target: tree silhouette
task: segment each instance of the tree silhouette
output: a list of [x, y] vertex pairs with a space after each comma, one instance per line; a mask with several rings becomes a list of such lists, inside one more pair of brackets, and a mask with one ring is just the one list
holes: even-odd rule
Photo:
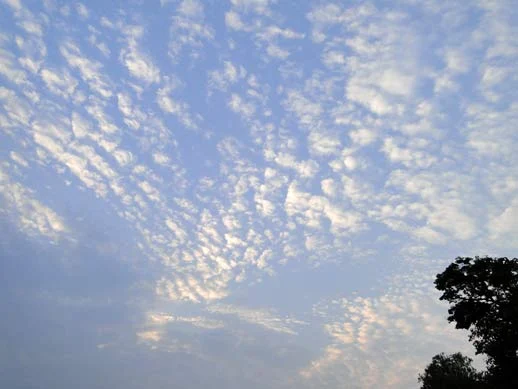
[[[455, 322], [456, 328], [469, 330], [470, 334], [469, 338], [475, 347], [477, 354], [485, 354], [487, 358], [487, 373], [483, 376], [489, 388], [518, 388], [518, 259], [483, 257], [459, 257], [436, 277], [435, 285], [438, 290], [443, 292], [440, 299], [450, 302], [448, 321]], [[422, 377], [429, 377], [426, 372], [430, 369], [438, 377], [441, 368], [447, 368], [453, 363], [466, 368], [457, 371], [470, 372], [465, 359], [453, 358], [457, 354], [447, 357], [441, 354], [435, 357], [420, 380], [424, 384]], [[455, 388], [458, 386], [423, 386], [423, 388]], [[448, 375], [446, 370], [443, 375]]]
[[448, 266], [443, 273], [438, 274], [435, 283], [437, 289], [443, 292], [440, 299], [450, 302], [448, 321], [456, 323], [456, 328], [466, 329], [470, 331], [470, 338], [476, 349], [476, 354], [485, 354], [488, 358], [488, 371], [495, 382], [501, 387], [518, 387], [518, 316], [518, 259], [482, 257], [464, 258], [458, 257], [456, 261]]
[[426, 368], [423, 374], [419, 376], [418, 381], [422, 384], [421, 389], [448, 389], [452, 388], [459, 389], [480, 389], [485, 388], [482, 374], [477, 372], [471, 365], [472, 359], [462, 355], [461, 353], [457, 353], [446, 356], [443, 352], [433, 357], [432, 361]]

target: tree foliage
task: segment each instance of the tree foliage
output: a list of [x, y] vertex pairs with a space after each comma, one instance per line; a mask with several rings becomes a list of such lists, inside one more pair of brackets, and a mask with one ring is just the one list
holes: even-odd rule
[[461, 353], [457, 353], [446, 356], [443, 352], [433, 357], [432, 361], [426, 368], [423, 374], [419, 376], [418, 381], [422, 384], [421, 389], [480, 389], [485, 388], [482, 374], [477, 372], [472, 365], [472, 359], [462, 355]]
[[489, 375], [497, 387], [505, 388], [518, 387], [518, 366], [518, 259], [482, 257], [459, 257], [441, 273], [437, 275], [435, 285], [438, 290], [443, 292], [440, 299], [450, 302], [448, 321], [455, 322], [456, 328], [470, 330], [470, 340], [474, 344], [477, 354], [485, 354], [487, 358]]

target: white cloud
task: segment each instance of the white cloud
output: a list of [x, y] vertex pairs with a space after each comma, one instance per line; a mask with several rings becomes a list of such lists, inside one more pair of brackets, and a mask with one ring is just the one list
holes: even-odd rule
[[258, 37], [265, 40], [269, 41], [275, 38], [280, 37], [286, 39], [302, 39], [304, 36], [304, 34], [298, 33], [288, 28], [281, 28], [275, 25], [272, 25], [267, 27], [259, 33], [258, 32]]
[[208, 282], [202, 282], [192, 276], [188, 276], [186, 277], [178, 277], [173, 280], [169, 280], [165, 278], [159, 280], [156, 285], [156, 292], [158, 296], [162, 296], [170, 300], [183, 300], [198, 303], [202, 301], [206, 301], [219, 300], [227, 296], [228, 292], [225, 287], [226, 286], [217, 280], [212, 280]]
[[327, 178], [329, 179], [322, 180], [321, 183], [321, 187], [323, 192], [327, 195], [331, 197], [335, 197], [337, 195], [338, 191], [338, 186], [334, 180]]
[[386, 154], [390, 161], [397, 163], [401, 163], [408, 167], [428, 168], [437, 162], [437, 158], [422, 150], [409, 148], [400, 147], [395, 139], [391, 138], [386, 138], [383, 143], [382, 151]]
[[140, 128], [143, 122], [147, 119], [147, 115], [137, 106], [133, 102], [131, 97], [129, 93], [124, 93], [122, 92], [117, 94], [117, 101], [119, 110], [124, 116], [124, 120], [125, 124], [132, 128], [136, 130]]
[[138, 47], [134, 43], [130, 43], [128, 47], [121, 50], [120, 55], [120, 59], [133, 77], [143, 81], [147, 84], [157, 83], [160, 82], [160, 70], [147, 55], [140, 51]]
[[209, 72], [209, 86], [222, 90], [227, 90], [229, 87], [245, 77], [247, 73], [245, 69], [241, 66], [238, 67], [229, 61], [225, 61], [223, 69]]
[[67, 62], [71, 67], [77, 69], [80, 74], [82, 79], [89, 85], [91, 89], [105, 98], [111, 97], [112, 93], [109, 81], [103, 73], [103, 65], [96, 61], [91, 60], [84, 56], [77, 45], [70, 41], [60, 45], [60, 52]]
[[[116, 134], [120, 131], [118, 127], [114, 124], [112, 119], [105, 113], [104, 105], [100, 101], [96, 100], [91, 100], [91, 103], [85, 107], [86, 111], [97, 121], [98, 126], [105, 134], [110, 135]], [[107, 152], [110, 151], [114, 148], [108, 148]]]
[[386, 98], [380, 93], [370, 86], [364, 85], [353, 80], [351, 80], [347, 87], [347, 97], [351, 100], [359, 103], [378, 115], [385, 115], [393, 112], [394, 108]]
[[112, 156], [116, 159], [120, 166], [125, 166], [131, 163], [134, 159], [132, 153], [126, 150], [123, 150], [119, 149], [114, 151], [113, 150]]
[[179, 98], [173, 97], [173, 93], [180, 87], [179, 81], [174, 78], [165, 78], [165, 85], [157, 91], [157, 103], [164, 112], [177, 116], [178, 120], [187, 127], [194, 129], [198, 127], [191, 113], [190, 105], [180, 100]]
[[347, 169], [351, 171], [355, 170], [358, 166], [358, 164], [357, 160], [354, 156], [350, 155], [347, 155], [344, 159], [343, 161], [344, 165]]
[[299, 189], [297, 184], [293, 182], [289, 186], [285, 202], [285, 208], [286, 212], [289, 216], [296, 217], [299, 222], [312, 229], [319, 230], [323, 228], [322, 222], [323, 218], [327, 218], [331, 224], [331, 233], [340, 235], [345, 232], [355, 232], [360, 231], [363, 227], [361, 216], [355, 212], [343, 209], [337, 204], [333, 204], [326, 197], [312, 195]]
[[[419, 263], [434, 263], [426, 255], [466, 250], [475, 254], [516, 248], [518, 190], [515, 87], [516, 33], [505, 3], [479, 3], [472, 9], [463, 4], [402, 2], [388, 8], [372, 3], [319, 3], [287, 8], [280, 1], [233, 1], [225, 8], [218, 3], [195, 0], [164, 1], [160, 11], [134, 3], [135, 15], [108, 8], [96, 19], [100, 9], [87, 2], [87, 12], [77, 3], [34, 12], [13, 0], [3, 7], [13, 19], [0, 35], [0, 134], [10, 178], [0, 178], [2, 211], [23, 233], [58, 243], [70, 233], [69, 212], [54, 201], [67, 194], [67, 204], [87, 203], [72, 215], [81, 217], [81, 209], [105, 209], [111, 218], [109, 231], [98, 225], [114, 260], [118, 260], [111, 234], [121, 229], [138, 248], [144, 269], [149, 265], [153, 296], [146, 296], [144, 321], [133, 338], [154, 349], [175, 352], [189, 350], [190, 345], [173, 336], [188, 336], [202, 357], [209, 355], [200, 336], [230, 334], [242, 341], [265, 329], [258, 345], [283, 339], [311, 355], [290, 356], [289, 348], [277, 342], [271, 354], [289, 383], [285, 387], [413, 387], [416, 374], [437, 350], [462, 345], [443, 324], [444, 309], [435, 305], [433, 292], [396, 283], [384, 288], [385, 282], [368, 271], [382, 256], [387, 269], [413, 268]], [[323, 297], [322, 316], [313, 318], [309, 329], [294, 319], [310, 309], [311, 299], [338, 290], [333, 282], [321, 288], [329, 273], [337, 279], [369, 272], [369, 282], [345, 300]], [[430, 281], [410, 273], [405, 280], [410, 285], [430, 285]], [[231, 305], [246, 295], [263, 309]], [[235, 359], [253, 360], [242, 348], [232, 348]], [[56, 29], [67, 32], [65, 41], [51, 42]], [[290, 307], [286, 315], [276, 313], [280, 303]], [[44, 191], [30, 191], [26, 183]], [[86, 215], [94, 223], [99, 214]], [[299, 304], [289, 304], [295, 294]]]
[[231, 110], [242, 115], [246, 118], [250, 118], [254, 115], [256, 108], [252, 103], [245, 101], [242, 97], [237, 94], [232, 94], [230, 100], [228, 104]]
[[89, 11], [85, 5], [81, 3], [77, 3], [76, 6], [76, 10], [78, 14], [81, 18], [86, 19], [89, 17]]
[[146, 341], [159, 342], [162, 338], [162, 333], [158, 331], [141, 331], [137, 333], [137, 337], [142, 341]]
[[170, 158], [165, 154], [160, 152], [156, 152], [153, 154], [153, 158], [154, 162], [160, 165], [165, 166], [170, 162]]
[[161, 326], [171, 323], [178, 323], [189, 324], [195, 327], [206, 329], [216, 329], [223, 328], [224, 324], [222, 321], [208, 318], [201, 316], [177, 316], [164, 313], [160, 312], [154, 313], [148, 313], [148, 320], [150, 325], [154, 325]]
[[88, 135], [91, 130], [91, 124], [87, 121], [79, 114], [73, 111], [71, 119], [72, 128], [74, 135], [78, 138], [82, 138]]
[[20, 11], [22, 8], [21, 1], [19, 0], [3, 0], [4, 4], [5, 3], [12, 8], [17, 11]]
[[312, 9], [311, 13], [308, 13], [307, 18], [312, 22], [316, 24], [323, 25], [330, 25], [339, 23], [344, 20], [343, 11], [337, 4], [328, 4], [320, 5]]
[[[340, 386], [352, 383], [361, 388], [375, 387], [400, 388], [415, 385], [417, 375], [434, 354], [441, 352], [455, 352], [460, 350], [471, 355], [472, 351], [464, 336], [448, 324], [444, 313], [447, 309], [438, 299], [432, 291], [418, 287], [401, 285], [396, 281], [392, 290], [375, 297], [353, 297], [327, 301], [315, 307], [315, 311], [325, 320], [324, 327], [330, 337], [331, 343], [325, 347], [321, 355], [299, 372], [307, 383], [325, 382], [332, 375]], [[417, 274], [412, 274], [417, 286], [420, 280]], [[412, 356], [408, 355], [408, 349], [412, 349]], [[433, 284], [427, 277], [427, 285]]]
[[65, 98], [69, 98], [74, 92], [78, 85], [77, 80], [69, 74], [67, 70], [62, 70], [58, 72], [46, 68], [41, 71], [41, 76], [46, 85], [52, 92], [61, 96]]
[[479, 232], [479, 224], [474, 216], [481, 211], [474, 198], [469, 202], [465, 200], [463, 193], [474, 191], [470, 178], [454, 173], [446, 173], [439, 177], [426, 172], [414, 174], [398, 170], [392, 173], [388, 184], [400, 187], [410, 194], [419, 196], [429, 211], [424, 215], [428, 224], [421, 229], [417, 229], [415, 233], [429, 241], [443, 242], [440, 231], [434, 229], [439, 229], [448, 232], [459, 240], [466, 240], [474, 238]]
[[[0, 99], [3, 103], [3, 107], [2, 107], [8, 116], [12, 121], [9, 125], [14, 125], [19, 124], [28, 125], [30, 119], [33, 114], [33, 111], [28, 103], [25, 99], [21, 98], [13, 91], [4, 87], [0, 87]], [[7, 128], [7, 123], [5, 123], [5, 124]]]
[[175, 16], [173, 16], [170, 31], [169, 54], [173, 62], [179, 62], [184, 52], [188, 52], [191, 58], [197, 58], [201, 55], [203, 46], [214, 39], [214, 32], [212, 28], [204, 22], [205, 20], [203, 3], [197, 0], [182, 0], [177, 8]]
[[23, 156], [16, 152], [12, 151], [10, 153], [10, 157], [13, 161], [22, 166], [26, 168], [30, 165], [29, 164]]
[[461, 50], [455, 49], [448, 49], [445, 54], [445, 60], [448, 70], [449, 70], [455, 73], [465, 73], [470, 68], [469, 59]]
[[307, 178], [312, 177], [319, 171], [319, 166], [317, 162], [312, 160], [302, 161], [297, 161], [293, 155], [284, 153], [280, 153], [273, 159], [279, 166], [295, 170], [300, 176], [302, 178]]
[[242, 21], [238, 13], [234, 11], [230, 11], [226, 13], [225, 14], [225, 22], [227, 26], [228, 27], [235, 30], [244, 30], [248, 28], [245, 25]]
[[319, 119], [322, 113], [322, 109], [321, 105], [317, 102], [312, 102], [300, 92], [292, 90], [287, 92], [287, 98], [284, 102], [287, 109], [292, 112], [296, 115], [301, 125], [306, 127], [310, 127], [316, 123]]
[[499, 156], [504, 156], [509, 159], [514, 154], [515, 134], [513, 123], [518, 117], [518, 103], [512, 103], [507, 109], [499, 110], [494, 110], [488, 106], [478, 104], [474, 104], [468, 107], [467, 112], [467, 127], [464, 131], [468, 139], [468, 145], [480, 154], [494, 157]]
[[413, 76], [404, 74], [398, 70], [390, 69], [383, 72], [379, 81], [380, 87], [387, 92], [394, 95], [410, 96], [412, 92], [414, 85], [415, 80]]
[[13, 217], [19, 229], [30, 236], [38, 237], [42, 236], [47, 238], [54, 242], [68, 235], [69, 231], [62, 217], [58, 215], [55, 211], [45, 205], [35, 198], [34, 192], [25, 187], [21, 184], [12, 180], [4, 170], [0, 169], [0, 191], [5, 205], [3, 213]]
[[518, 218], [518, 198], [516, 198], [499, 214], [495, 215], [489, 223], [489, 230], [493, 239], [500, 240], [507, 246], [511, 246], [518, 247], [518, 227], [516, 221]]
[[5, 50], [0, 47], [0, 75], [3, 75], [6, 79], [15, 84], [24, 84], [27, 80], [27, 76], [25, 71], [17, 66], [16, 61], [16, 57], [12, 54]]
[[272, 0], [231, 0], [232, 5], [238, 9], [244, 11], [251, 12], [249, 11], [255, 12], [259, 14], [265, 14], [269, 13], [269, 6]]
[[330, 155], [337, 154], [341, 145], [339, 138], [334, 134], [327, 134], [323, 132], [313, 131], [308, 135], [309, 149], [312, 154], [319, 155]]
[[207, 308], [208, 311], [214, 314], [225, 315], [231, 315], [235, 316], [241, 320], [251, 324], [257, 325], [271, 331], [293, 335], [297, 334], [293, 327], [307, 324], [305, 322], [289, 317], [279, 317], [267, 310], [258, 309], [258, 310], [248, 308], [229, 305], [212, 305]]

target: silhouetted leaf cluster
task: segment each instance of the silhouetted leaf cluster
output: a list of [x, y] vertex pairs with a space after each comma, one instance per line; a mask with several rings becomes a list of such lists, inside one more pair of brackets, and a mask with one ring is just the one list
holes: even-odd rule
[[[448, 321], [455, 322], [456, 328], [469, 330], [470, 334], [469, 338], [475, 347], [477, 354], [484, 354], [487, 358], [487, 373], [477, 376], [477, 385], [485, 383], [484, 387], [497, 388], [518, 388], [518, 259], [483, 257], [459, 257], [436, 277], [435, 285], [438, 290], [443, 292], [440, 299], [450, 302]], [[449, 369], [453, 366], [457, 369], [455, 374], [467, 373], [464, 377], [469, 381], [472, 377], [471, 362], [458, 353], [448, 357], [441, 354], [435, 357], [425, 371], [425, 375], [420, 376], [420, 382], [424, 382], [421, 377], [450, 377], [446, 371], [441, 372], [441, 368]], [[464, 386], [422, 386], [422, 388], [454, 388]]]
[[422, 384], [421, 389], [446, 389], [450, 388], [463, 389], [481, 389], [485, 387], [483, 374], [476, 371], [472, 365], [472, 359], [461, 354], [457, 353], [447, 356], [443, 352], [433, 357], [432, 361], [426, 368], [423, 374], [419, 376], [418, 381]]

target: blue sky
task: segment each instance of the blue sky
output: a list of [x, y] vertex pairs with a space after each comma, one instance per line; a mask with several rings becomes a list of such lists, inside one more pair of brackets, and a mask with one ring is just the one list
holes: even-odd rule
[[87, 2], [2, 0], [0, 6], [0, 230], [1, 386], [12, 388], [206, 388], [415, 388], [417, 375], [438, 351], [474, 353], [465, 334], [446, 323], [446, 306], [439, 302], [432, 280], [455, 256], [482, 255], [515, 256], [518, 245], [518, 134], [517, 13], [514, 1], [312, 1], [276, 0], [91, 1]]

